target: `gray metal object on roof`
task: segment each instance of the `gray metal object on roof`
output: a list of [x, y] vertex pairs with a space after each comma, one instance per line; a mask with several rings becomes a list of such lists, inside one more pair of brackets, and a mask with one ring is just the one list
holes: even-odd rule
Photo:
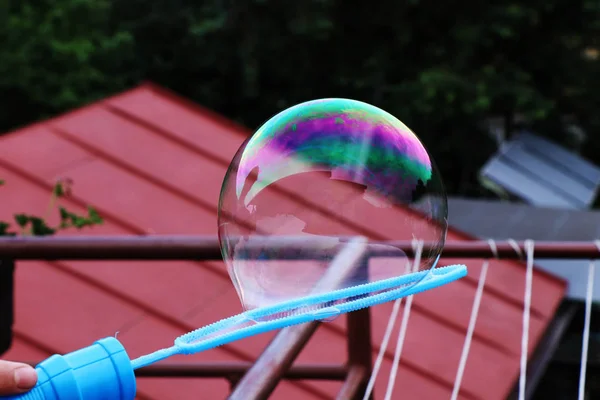
[[531, 206], [527, 204], [490, 200], [467, 199], [452, 197], [448, 199], [449, 215], [449, 223], [455, 228], [482, 238], [523, 240], [530, 239], [542, 241], [588, 241], [600, 239], [600, 211], [591, 211], [556, 209]]
[[[481, 239], [505, 240], [509, 239], [520, 240], [532, 239], [538, 241], [589, 241], [600, 239], [600, 211], [588, 211], [542, 208], [519, 203], [496, 201], [454, 198], [448, 198], [448, 205], [449, 224], [459, 230]], [[572, 260], [552, 260], [540, 259], [535, 261], [536, 266], [568, 281], [568, 297], [578, 299], [585, 299], [587, 284], [587, 271], [588, 261]], [[594, 285], [595, 289], [594, 300], [600, 302], [600, 274], [596, 274]]]
[[568, 209], [587, 209], [593, 204], [600, 181], [600, 169], [577, 155], [545, 139], [529, 133], [521, 133], [513, 140], [501, 146], [499, 151], [482, 169], [480, 173], [481, 183], [501, 195], [510, 194], [532, 205]]

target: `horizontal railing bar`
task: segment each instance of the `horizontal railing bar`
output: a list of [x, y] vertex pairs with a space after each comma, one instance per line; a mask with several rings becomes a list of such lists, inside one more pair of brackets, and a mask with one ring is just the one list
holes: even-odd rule
[[[212, 363], [208, 362], [200, 363], [162, 364], [144, 367], [135, 371], [136, 378], [219, 378], [228, 379], [232, 376], [242, 376], [252, 367], [252, 363], [248, 362], [216, 362]], [[325, 365], [327, 364], [305, 364], [303, 365], [294, 365], [284, 372], [283, 379], [290, 380], [311, 380], [344, 381], [348, 374], [348, 370], [347, 366], [339, 364]], [[24, 362], [34, 367], [40, 363], [32, 362]]]
[[[222, 366], [220, 363], [186, 364], [162, 365], [150, 366], [136, 371], [136, 376], [143, 377], [207, 377], [205, 378], [227, 377], [231, 375], [243, 375], [251, 368], [253, 364], [249, 363], [230, 363]], [[344, 380], [347, 373], [347, 368], [343, 365], [299, 365], [290, 367], [284, 374], [284, 379], [295, 380], [326, 380], [337, 381]]]
[[[205, 362], [199, 363], [195, 362], [193, 363], [161, 364], [148, 366], [135, 371], [136, 376], [140, 378], [156, 378], [160, 377], [179, 378], [222, 378], [227, 379], [233, 375], [243, 375], [251, 368], [253, 364], [249, 362]], [[290, 367], [284, 374], [283, 378], [290, 380], [317, 380], [340, 381], [345, 380], [348, 373], [348, 369], [346, 365], [336, 364], [329, 365], [325, 364], [303, 364]], [[39, 363], [29, 362], [25, 362], [31, 366], [35, 366]]]
[[[217, 238], [204, 236], [153, 235], [151, 236], [92, 236], [62, 237], [28, 237], [0, 238], [0, 259], [35, 260], [218, 260], [222, 258]], [[493, 253], [487, 241], [447, 241], [444, 247], [442, 258], [491, 258], [497, 256], [504, 259], [519, 259], [525, 256], [524, 242], [515, 242], [501, 241], [495, 242], [497, 253]], [[600, 258], [600, 252], [594, 242], [535, 242], [535, 259], [587, 259]], [[276, 240], [270, 238], [268, 242], [269, 250], [275, 252], [275, 256], [286, 258], [311, 259], [318, 248], [318, 256], [322, 257], [324, 252], [338, 253], [339, 248], [323, 249], [323, 241], [298, 238], [283, 238]], [[383, 245], [370, 247], [369, 256], [398, 256], [397, 250], [390, 251], [390, 246], [401, 250], [409, 256], [413, 255], [412, 245], [411, 241], [385, 241], [369, 243]], [[424, 252], [428, 251], [432, 244], [425, 243]], [[256, 245], [260, 247], [262, 243], [257, 240]]]
[[26, 237], [0, 238], [0, 259], [35, 260], [155, 260], [221, 260], [222, 258], [217, 238], [202, 236], [198, 237], [190, 236], [117, 236], [110, 236], [43, 237]]

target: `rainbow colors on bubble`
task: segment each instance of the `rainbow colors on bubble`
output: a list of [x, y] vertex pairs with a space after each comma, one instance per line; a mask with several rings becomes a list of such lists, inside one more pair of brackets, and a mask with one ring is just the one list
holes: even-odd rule
[[405, 196], [410, 196], [419, 183], [425, 186], [432, 176], [432, 165], [426, 150], [415, 134], [394, 116], [374, 106], [355, 100], [331, 98], [305, 102], [281, 112], [261, 126], [246, 145], [238, 166], [236, 181], [236, 195], [240, 198], [247, 178], [253, 173], [257, 174], [256, 181], [243, 199], [246, 207], [258, 193], [271, 184], [288, 176], [304, 172], [329, 171], [334, 179], [345, 180], [364, 185], [369, 190], [389, 199], [407, 201]]

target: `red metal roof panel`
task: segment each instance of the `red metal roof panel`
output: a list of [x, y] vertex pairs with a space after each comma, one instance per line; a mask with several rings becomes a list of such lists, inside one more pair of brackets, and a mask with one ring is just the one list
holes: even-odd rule
[[[107, 222], [94, 233], [138, 234], [142, 233], [215, 234], [217, 202], [221, 182], [229, 161], [248, 132], [155, 86], [146, 85], [123, 94], [0, 138], [0, 175], [9, 185], [4, 189], [5, 208], [0, 213], [3, 218], [16, 211], [42, 212], [54, 180], [66, 176], [74, 180], [74, 197], [66, 201], [71, 209], [94, 203]], [[51, 351], [66, 352], [121, 329], [120, 337], [133, 356], [170, 344], [176, 335], [240, 311], [240, 306], [222, 262], [120, 262], [103, 262], [19, 263], [17, 331], [42, 341]], [[483, 260], [468, 260], [469, 277], [442, 288], [416, 296], [395, 390], [405, 399], [445, 399], [449, 397]], [[462, 389], [470, 398], [503, 399], [517, 378], [524, 277], [522, 264], [495, 260], [490, 270]], [[338, 230], [396, 240], [406, 234], [389, 215], [365, 214], [363, 218], [348, 220], [333, 205], [317, 204], [309, 189], [283, 185], [278, 189], [277, 202], [281, 207], [301, 207], [321, 217], [314, 220], [320, 224], [336, 224]], [[531, 323], [531, 349], [543, 332], [565, 291], [563, 282], [536, 271], [533, 290], [533, 311]], [[211, 398], [221, 398], [229, 390], [223, 380], [140, 380], [141, 394], [149, 398], [181, 398], [200, 391]], [[314, 362], [344, 361], [346, 354], [344, 338], [345, 318], [321, 326], [299, 359]], [[271, 334], [248, 339], [193, 357], [205, 360], [254, 359], [269, 341]], [[311, 382], [282, 382], [275, 398], [295, 399], [332, 398], [340, 385]], [[373, 308], [373, 338], [376, 352], [391, 310], [391, 303]], [[394, 352], [389, 348], [376, 386], [378, 399], [383, 393]], [[26, 359], [28, 349], [19, 343], [10, 355]], [[472, 239], [450, 228], [448, 240], [468, 240]], [[49, 328], [49, 315], [58, 314], [60, 328]], [[41, 295], [54, 300], [33, 310]], [[322, 190], [319, 179], [307, 186], [316, 191]], [[372, 232], [370, 221], [378, 219], [378, 232]], [[85, 301], [72, 301], [84, 295]], [[406, 217], [400, 209], [398, 218]]]

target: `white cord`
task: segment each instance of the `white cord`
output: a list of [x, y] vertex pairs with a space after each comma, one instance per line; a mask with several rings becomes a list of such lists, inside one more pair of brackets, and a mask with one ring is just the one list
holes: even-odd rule
[[[397, 374], [401, 355], [408, 325], [409, 318], [413, 300], [413, 295], [408, 295], [403, 312], [403, 316], [399, 332], [391, 371], [389, 376], [388, 385], [386, 391], [385, 400], [390, 400], [394, 389]], [[424, 241], [413, 241], [413, 247], [415, 255], [412, 272], [418, 271], [420, 264]]]
[[534, 240], [526, 240], [524, 244], [527, 257], [524, 304], [523, 317], [523, 328], [521, 346], [520, 371], [519, 388], [519, 400], [525, 400], [526, 377], [528, 356], [529, 333], [530, 317], [533, 275], [534, 253]]
[[363, 400], [367, 400], [370, 396], [374, 388], [375, 383], [386, 351], [388, 346], [391, 335], [397, 318], [401, 303], [402, 298], [398, 298], [394, 303], [392, 312], [390, 316], [382, 342], [380, 347], [379, 352], [364, 395]]
[[518, 243], [513, 239], [508, 239], [507, 241], [509, 245], [513, 248], [519, 257], [519, 258], [523, 259], [523, 253], [520, 248]]
[[[591, 311], [593, 299], [595, 267], [595, 260], [591, 260], [588, 269], [588, 278], [586, 295], [584, 328], [583, 332], [582, 345], [581, 362], [579, 382], [578, 400], [585, 400], [585, 390], [588, 355], [591, 318]], [[600, 251], [600, 241], [595, 241], [596, 246]]]
[[[487, 273], [489, 265], [489, 259], [486, 259], [483, 263], [473, 304], [472, 310], [465, 340], [462, 351], [451, 397], [451, 400], [457, 400], [459, 394], [462, 381], [464, 374], [476, 323], [486, 280]], [[488, 240], [492, 254], [497, 260], [498, 256], [497, 249], [495, 242], [492, 240]]]

